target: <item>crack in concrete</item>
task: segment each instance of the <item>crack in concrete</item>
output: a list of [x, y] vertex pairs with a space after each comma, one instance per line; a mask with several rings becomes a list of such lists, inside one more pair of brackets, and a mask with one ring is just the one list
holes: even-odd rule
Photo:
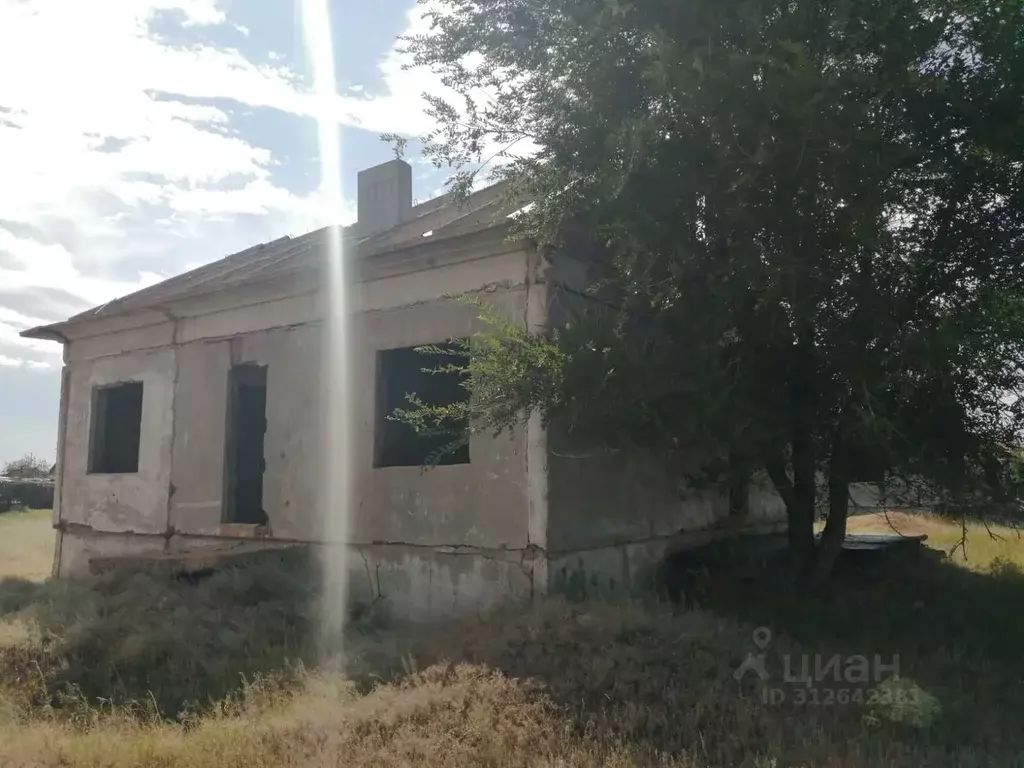
[[168, 461], [168, 487], [165, 517], [165, 550], [169, 548], [169, 543], [173, 533], [173, 527], [171, 521], [173, 504], [173, 500], [176, 490], [173, 480], [174, 453], [176, 440], [176, 413], [181, 367], [181, 341], [180, 337], [181, 329], [180, 319], [166, 307], [157, 305], [153, 308], [163, 313], [172, 325], [172, 337], [170, 347], [173, 353], [174, 371], [171, 387], [170, 417], [171, 421], [170, 436], [170, 455]]
[[374, 586], [374, 581], [370, 571], [370, 564], [368, 559], [364, 553], [360, 551], [359, 554], [363, 560], [369, 587], [375, 599], [380, 597], [379, 578], [379, 565], [378, 567], [377, 582]]

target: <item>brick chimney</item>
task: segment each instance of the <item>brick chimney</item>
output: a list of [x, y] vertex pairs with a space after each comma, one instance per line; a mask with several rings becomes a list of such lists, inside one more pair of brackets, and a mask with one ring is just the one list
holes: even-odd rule
[[409, 220], [412, 202], [411, 166], [403, 160], [397, 159], [360, 171], [357, 177], [357, 211], [359, 237], [366, 237], [381, 233]]

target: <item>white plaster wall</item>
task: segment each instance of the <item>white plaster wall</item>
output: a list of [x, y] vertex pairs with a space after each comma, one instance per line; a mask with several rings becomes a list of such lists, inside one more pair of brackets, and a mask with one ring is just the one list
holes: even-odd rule
[[90, 559], [99, 557], [159, 554], [165, 550], [166, 541], [163, 537], [101, 532], [82, 529], [60, 532], [59, 543], [60, 560], [58, 576], [62, 578], [79, 578], [89, 575]]
[[[721, 527], [692, 530], [667, 540], [661, 539], [633, 541], [570, 552], [554, 553], [547, 564], [551, 588], [568, 593], [574, 597], [605, 597], [624, 594], [649, 594], [654, 582], [655, 569], [667, 552], [701, 546], [726, 538], [740, 531]], [[786, 528], [785, 520], [747, 520], [741, 532], [746, 535], [783, 535]]]
[[751, 487], [748, 515], [738, 521], [730, 518], [727, 493], [717, 489], [698, 490], [685, 488], [655, 457], [638, 450], [611, 452], [597, 445], [570, 437], [554, 426], [549, 436], [549, 549], [554, 553], [594, 549], [610, 545], [669, 537], [681, 531], [696, 531], [728, 523], [746, 522], [753, 524], [786, 519], [782, 499], [770, 487]]
[[[322, 538], [318, 509], [321, 409], [321, 301], [317, 294], [287, 297], [260, 289], [246, 307], [244, 296], [206, 297], [147, 316], [145, 327], [111, 326], [111, 331], [70, 342], [62, 515], [62, 575], [84, 571], [91, 555], [119, 552], [159, 551], [167, 545], [164, 538], [104, 536], [104, 531], [215, 537], [222, 518], [229, 371], [232, 365], [251, 361], [268, 367], [267, 430], [265, 441], [264, 503], [274, 537], [316, 541]], [[533, 590], [532, 572], [513, 551], [505, 560], [500, 553], [543, 541], [544, 521], [535, 513], [544, 496], [527, 482], [526, 429], [508, 437], [474, 436], [470, 446], [471, 464], [431, 468], [373, 467], [376, 417], [376, 356], [379, 350], [441, 342], [483, 330], [475, 308], [450, 300], [446, 295], [483, 290], [484, 298], [517, 322], [540, 325], [542, 305], [529, 306], [527, 291], [528, 253], [509, 250], [506, 244], [489, 256], [459, 252], [459, 264], [435, 264], [383, 257], [374, 279], [352, 285], [350, 304], [354, 348], [356, 439], [354, 443], [356, 498], [350, 540], [370, 548], [381, 572], [389, 573], [406, 615], [440, 614], [492, 604], [504, 595]], [[87, 471], [92, 388], [129, 380], [142, 381], [144, 389], [139, 473], [131, 475], [89, 475]], [[542, 436], [534, 427], [534, 457], [540, 471], [544, 469]], [[473, 548], [499, 553], [497, 557], [468, 553]]]
[[[176, 371], [176, 349], [171, 347], [151, 352], [129, 354], [92, 360], [79, 360], [69, 364], [69, 381], [60, 515], [63, 522], [85, 525], [101, 531], [132, 531], [148, 533], [163, 533], [167, 527], [173, 424], [173, 402]], [[140, 381], [144, 385], [140, 442], [139, 472], [130, 474], [88, 474], [88, 466], [93, 392], [95, 388], [126, 381]]]
[[205, 342], [199, 341], [178, 347], [177, 384], [175, 399], [171, 477], [170, 524], [175, 531], [190, 534], [217, 535], [221, 521], [224, 484], [225, 439], [227, 427], [228, 378], [231, 363], [231, 347], [228, 341]]
[[347, 559], [351, 599], [365, 603], [379, 597], [383, 599], [385, 610], [414, 621], [434, 620], [459, 615], [488, 612], [507, 600], [528, 599], [533, 592], [533, 570], [537, 561], [517, 559], [514, 555], [503, 556], [499, 553], [468, 553], [440, 552], [419, 548], [396, 546], [350, 547]]
[[[471, 463], [430, 468], [406, 467], [373, 468], [376, 415], [375, 388], [376, 354], [381, 350], [443, 342], [451, 338], [468, 336], [483, 329], [476, 308], [451, 301], [442, 301], [361, 315], [354, 330], [358, 356], [355, 367], [363, 384], [357, 387], [356, 411], [361, 415], [356, 446], [356, 475], [359, 488], [359, 509], [352, 531], [353, 542], [396, 542], [429, 545], [467, 545], [496, 548], [524, 548], [528, 542], [526, 462], [526, 446], [523, 429], [509, 436], [473, 435], [469, 447]], [[526, 293], [523, 288], [488, 293], [487, 300], [510, 317], [525, 321]], [[525, 277], [525, 259], [520, 266]]]
[[221, 309], [199, 316], [181, 318], [180, 323], [180, 337], [183, 342], [217, 338], [223, 338], [270, 329], [314, 322], [319, 320], [318, 301], [315, 295], [282, 298], [255, 304]]
[[[769, 487], [753, 487], [750, 492], [749, 513], [741, 520], [730, 519], [727, 494], [719, 490], [686, 489], [654, 455], [638, 450], [611, 452], [553, 425], [548, 434], [548, 549], [552, 556], [552, 580], [568, 559], [586, 558], [611, 581], [631, 571], [622, 567], [623, 546], [638, 553], [649, 553], [648, 541], [660, 553], [666, 539], [682, 531], [698, 531], [722, 526], [755, 525], [786, 519], [782, 499]], [[549, 325], [562, 325], [577, 312], [592, 314], [610, 310], [586, 292], [600, 276], [601, 253], [588, 243], [575, 243], [552, 254], [546, 271]]]
[[[256, 284], [223, 292], [182, 299], [159, 311], [148, 310], [136, 316], [105, 318], [74, 329], [66, 353], [67, 360], [82, 360], [161, 348], [172, 344], [229, 338], [243, 334], [320, 322], [324, 308], [323, 284], [309, 271], [302, 275], [284, 275], [269, 284]], [[476, 290], [488, 285], [510, 287], [523, 284], [526, 272], [526, 252], [501, 241], [480, 244], [452, 243], [432, 257], [383, 254], [371, 265], [359, 265], [347, 295], [348, 311], [353, 314], [385, 310], [435, 301], [442, 297]], [[482, 255], [474, 251], [474, 246], [491, 248]]]
[[[470, 446], [471, 464], [430, 468], [373, 466], [376, 419], [376, 354], [381, 350], [448, 341], [483, 329], [475, 308], [442, 297], [445, 291], [489, 287], [485, 299], [515, 319], [526, 322], [526, 254], [522, 252], [472, 260], [453, 273], [442, 268], [390, 277], [352, 287], [356, 295], [376, 308], [351, 315], [355, 385], [352, 407], [358, 433], [353, 442], [356, 488], [351, 540], [367, 544], [375, 542], [520, 548], [528, 543], [525, 439], [522, 432], [509, 437], [474, 436]], [[322, 450], [321, 327], [317, 322], [252, 332], [262, 324], [297, 319], [298, 315], [282, 313], [284, 307], [296, 307], [295, 300], [265, 302], [249, 308], [243, 324], [225, 322], [231, 318], [242, 320], [236, 309], [182, 321], [180, 336], [189, 339], [203, 327], [219, 335], [236, 326], [242, 332], [228, 339], [196, 341], [180, 345], [176, 415], [171, 523], [175, 530], [193, 534], [216, 534], [222, 511], [227, 378], [231, 365], [250, 362], [268, 366], [267, 431], [265, 438], [264, 505], [274, 537], [315, 541], [323, 539], [318, 499]], [[302, 311], [315, 314], [318, 301], [313, 296]]]
[[[475, 308], [445, 299], [412, 306], [360, 314], [352, 318], [353, 358], [356, 385], [351, 406], [357, 432], [352, 442], [354, 467], [355, 500], [350, 540], [361, 543], [387, 542], [426, 545], [464, 545], [518, 548], [527, 544], [527, 498], [525, 444], [522, 432], [496, 439], [488, 435], [473, 436], [470, 446], [471, 464], [424, 468], [412, 467], [374, 468], [376, 416], [376, 356], [379, 350], [442, 342], [481, 330]], [[267, 366], [268, 381], [265, 447], [264, 504], [274, 537], [317, 541], [323, 537], [318, 500], [322, 447], [321, 326], [305, 326], [246, 334], [235, 339], [238, 349], [232, 362], [253, 362]], [[496, 291], [488, 298], [514, 316], [525, 311], [525, 291]], [[221, 424], [224, 404], [209, 413], [209, 420]], [[179, 481], [176, 467], [176, 488], [194, 485], [182, 475]], [[209, 463], [222, 472], [222, 461], [218, 456]], [[192, 472], [203, 474], [209, 467], [195, 467]], [[203, 434], [212, 435], [214, 430], [207, 425]]]
[[172, 345], [174, 341], [174, 324], [169, 318], [161, 322], [78, 339], [69, 344], [65, 351], [65, 359], [72, 362], [110, 356], [119, 356], [130, 352], [157, 349]]
[[320, 453], [320, 347], [321, 327], [308, 325], [289, 329], [281, 329], [245, 335], [238, 339], [239, 347], [234, 363], [251, 362], [267, 366], [267, 430], [264, 440], [265, 471], [263, 501], [274, 537], [315, 541], [318, 537], [317, 500]]
[[523, 284], [526, 279], [527, 257], [524, 251], [514, 251], [388, 276], [384, 276], [358, 284], [353, 298], [352, 311], [366, 312], [412, 305], [446, 296], [475, 291], [485, 286], [501, 285], [509, 287]]

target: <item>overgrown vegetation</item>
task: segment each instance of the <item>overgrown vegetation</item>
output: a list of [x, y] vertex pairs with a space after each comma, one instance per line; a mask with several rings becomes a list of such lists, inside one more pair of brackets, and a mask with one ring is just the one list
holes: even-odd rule
[[7, 462], [0, 473], [8, 478], [27, 479], [39, 479], [46, 478], [50, 473], [50, 464], [44, 459], [29, 453], [18, 459]]
[[[892, 494], [924, 495], [950, 513], [1008, 519], [1019, 515], [1016, 449], [1022, 444], [1024, 363], [1024, 22], [1019, 3], [996, 0], [806, 0], [640, 0], [581, 3], [574, 0], [439, 0], [431, 30], [406, 42], [417, 63], [440, 73], [456, 97], [429, 99], [438, 130], [426, 137], [426, 155], [453, 170], [453, 191], [463, 193], [494, 154], [505, 161], [496, 172], [520, 210], [516, 233], [530, 237], [558, 264], [561, 252], [590, 253], [604, 273], [585, 297], [559, 296], [570, 322], [553, 334], [498, 333], [501, 342], [476, 349], [491, 361], [469, 369], [474, 429], [502, 429], [512, 416], [535, 410], [615, 446], [638, 445], [654, 451], [681, 477], [741, 484], [754, 470], [768, 474], [787, 506], [791, 547], [804, 583], [821, 586], [844, 540], [850, 481], [888, 476]], [[818, 503], [827, 508], [828, 522], [817, 546], [812, 526]], [[457, 415], [423, 412], [421, 421]]]
[[20, 706], [43, 711], [77, 701], [118, 706], [141, 706], [156, 716], [174, 718], [183, 713], [202, 710], [236, 690], [242, 679], [268, 669], [285, 677], [301, 671], [288, 669], [316, 657], [310, 643], [314, 606], [303, 596], [317, 573], [303, 560], [269, 560], [262, 569], [224, 569], [196, 585], [178, 584], [165, 573], [112, 574], [82, 583], [62, 581], [34, 582], [10, 578], [0, 583], [0, 615], [17, 641], [0, 648], [0, 684], [16, 694]]
[[[75, 583], [0, 582], [0, 766], [274, 766], [359, 765], [622, 766], [851, 768], [1015, 765], [1024, 759], [1024, 739], [1017, 724], [1024, 713], [1024, 695], [1014, 683], [1024, 672], [1019, 650], [1024, 636], [1017, 609], [1024, 596], [1020, 546], [1015, 561], [972, 561], [969, 571], [958, 558], [886, 563], [866, 570], [840, 563], [832, 594], [809, 601], [778, 593], [769, 574], [754, 588], [717, 583], [710, 613], [680, 613], [646, 601], [570, 602], [553, 597], [532, 607], [511, 606], [492, 615], [423, 628], [363, 623], [350, 627], [344, 664], [329, 670], [313, 666], [316, 595], [306, 561], [294, 554], [219, 573], [194, 585], [155, 572]], [[779, 686], [785, 655], [879, 654], [888, 664], [898, 654], [900, 682], [885, 680], [879, 689], [906, 693], [827, 705], [798, 704], [791, 684], [787, 701], [768, 704], [754, 676], [737, 683], [733, 673], [750, 653], [760, 652], [751, 639], [756, 625], [771, 628], [766, 687]], [[933, 521], [934, 529], [956, 537], [956, 529]]]

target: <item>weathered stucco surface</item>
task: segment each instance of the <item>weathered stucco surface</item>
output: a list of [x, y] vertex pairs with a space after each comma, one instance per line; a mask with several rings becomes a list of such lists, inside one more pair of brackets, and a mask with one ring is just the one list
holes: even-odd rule
[[671, 550], [695, 546], [742, 531], [771, 532], [783, 529], [786, 515], [781, 499], [770, 489], [753, 487], [750, 491], [747, 515], [730, 516], [727, 493], [717, 489], [697, 490], [686, 488], [653, 458], [639, 451], [615, 453], [567, 436], [563, 431], [553, 427], [548, 434], [551, 451], [548, 461], [548, 548], [551, 586], [558, 589], [632, 591], [649, 579], [653, 565]]
[[174, 530], [192, 534], [216, 535], [220, 521], [224, 479], [224, 447], [227, 421], [225, 416], [228, 397], [227, 377], [231, 362], [231, 350], [229, 341], [196, 341], [177, 348], [178, 376], [174, 409], [173, 443], [171, 476], [170, 525]]
[[[238, 548], [223, 524], [230, 370], [246, 362], [268, 366], [263, 503], [270, 524], [252, 535], [331, 547], [348, 546], [352, 596], [361, 600], [385, 599], [395, 612], [414, 618], [485, 610], [503, 599], [530, 596], [580, 579], [607, 588], [631, 587], [682, 531], [716, 531], [728, 513], [720, 493], [683, 493], [658, 465], [646, 456], [603, 453], [544, 427], [538, 415], [508, 437], [473, 436], [469, 463], [435, 467], [374, 467], [378, 351], [463, 338], [483, 328], [475, 307], [447, 298], [455, 293], [476, 293], [517, 323], [536, 330], [562, 320], [571, 302], [584, 300], [565, 285], [583, 285], [594, 276], [580, 260], [549, 263], [534, 251], [505, 241], [502, 232], [488, 231], [421, 245], [362, 263], [348, 297], [353, 345], [354, 502], [348, 542], [326, 542], [320, 516], [321, 426], [324, 421], [321, 319], [325, 303], [318, 278], [307, 273], [286, 274], [272, 281], [182, 298], [158, 310], [99, 320], [67, 342], [58, 472], [56, 573], [64, 577], [88, 572], [89, 558]], [[88, 475], [91, 404], [95, 387], [130, 380], [144, 382], [139, 472], [125, 475]], [[779, 500], [769, 494], [752, 499], [750, 523], [778, 520]]]
[[[396, 542], [429, 545], [461, 544], [493, 548], [521, 548], [527, 545], [525, 444], [521, 433], [496, 439], [488, 435], [473, 436], [470, 443], [470, 463], [422, 469], [415, 467], [373, 468], [374, 434], [373, 378], [377, 350], [421, 345], [469, 335], [481, 329], [475, 308], [461, 303], [443, 302], [361, 314], [354, 329], [358, 358], [356, 368], [365, 386], [355, 389], [359, 401], [354, 410], [362, 415], [356, 442], [360, 513], [355, 516], [351, 536], [357, 543]], [[522, 317], [525, 307], [525, 290], [504, 288], [488, 293], [487, 300], [514, 317]]]
[[[274, 539], [322, 542], [318, 497], [323, 413], [321, 317], [323, 302], [314, 282], [291, 276], [282, 290], [256, 285], [251, 290], [187, 299], [148, 319], [142, 328], [107, 320], [97, 333], [71, 340], [66, 347], [68, 388], [61, 464], [63, 501], [55, 512], [59, 541], [56, 557], [62, 577], [87, 573], [89, 558], [238, 546], [222, 537], [229, 373], [233, 365], [252, 363], [267, 366], [264, 505]], [[527, 252], [492, 237], [482, 243], [477, 240], [424, 260], [385, 258], [350, 293], [354, 380], [356, 502], [350, 532], [354, 593], [383, 594], [398, 612], [415, 617], [485, 608], [505, 596], [527, 595], [534, 589], [534, 550], [530, 548], [530, 515], [526, 428], [504, 437], [474, 436], [470, 446], [471, 463], [424, 469], [413, 467], [374, 467], [377, 355], [380, 350], [444, 342], [482, 329], [476, 308], [445, 296], [475, 290], [508, 317], [526, 324], [530, 310]], [[99, 476], [88, 473], [89, 435], [93, 388], [129, 379], [144, 385], [139, 473]]]
[[76, 577], [89, 573], [90, 560], [98, 557], [149, 554], [156, 554], [164, 552], [166, 547], [166, 539], [161, 536], [132, 534], [123, 532], [107, 532], [75, 526], [68, 526], [63, 530], [58, 531], [56, 547], [59, 554], [59, 571], [57, 575], [61, 577]]
[[[718, 489], [696, 490], [687, 488], [654, 458], [639, 451], [612, 452], [589, 443], [571, 439], [554, 427], [549, 434], [551, 454], [548, 460], [549, 507], [548, 548], [554, 553], [591, 549], [615, 543], [667, 538], [684, 531], [696, 531], [720, 525], [729, 519], [728, 497]], [[783, 509], [781, 499], [768, 489], [753, 488], [750, 494], [749, 513], [740, 521], [756, 524], [780, 519]]]
[[[551, 514], [549, 521], [549, 548], [555, 551], [583, 549], [618, 541], [669, 536], [683, 530], [696, 530], [715, 525], [729, 516], [727, 494], [715, 489], [697, 490], [687, 488], [654, 457], [639, 450], [612, 451], [567, 434], [565, 430], [553, 424], [548, 436], [550, 447], [548, 482], [550, 504], [560, 512]], [[776, 519], [782, 508], [781, 499], [772, 491], [755, 487], [751, 489], [748, 519], [753, 522]]]
[[265, 469], [263, 506], [269, 518], [271, 530], [275, 536], [288, 539], [314, 539], [317, 534], [317, 474], [320, 449], [318, 426], [323, 412], [320, 406], [320, 327], [307, 325], [243, 335], [234, 340], [237, 363], [249, 362], [267, 366], [267, 428], [264, 445]]
[[[173, 405], [176, 355], [173, 347], [158, 350], [73, 362], [69, 370], [68, 405], [63, 456], [64, 461], [60, 510], [61, 520], [87, 526], [99, 530], [144, 533], [161, 533], [166, 529], [173, 429]], [[125, 381], [142, 381], [143, 391], [139, 472], [132, 474], [88, 474], [88, 463], [93, 394], [95, 388]]]
[[391, 545], [351, 547], [348, 558], [351, 599], [368, 604], [377, 599], [384, 599], [387, 610], [414, 620], [424, 620], [432, 617], [484, 612], [506, 600], [529, 598], [533, 592], [533, 562], [527, 553], [508, 551], [483, 551], [471, 548], [454, 550]]
[[[655, 457], [638, 450], [613, 452], [573, 434], [556, 424], [547, 433], [547, 541], [549, 582], [553, 588], [618, 590], [635, 588], [667, 550], [697, 545], [741, 530], [764, 531], [778, 530], [786, 518], [781, 498], [770, 488], [751, 488], [747, 515], [730, 518], [727, 493], [717, 490], [686, 489]], [[581, 313], [590, 317], [615, 310], [590, 289], [600, 277], [601, 253], [591, 243], [577, 242], [550, 255], [546, 272], [549, 301], [548, 321], [557, 327]]]

